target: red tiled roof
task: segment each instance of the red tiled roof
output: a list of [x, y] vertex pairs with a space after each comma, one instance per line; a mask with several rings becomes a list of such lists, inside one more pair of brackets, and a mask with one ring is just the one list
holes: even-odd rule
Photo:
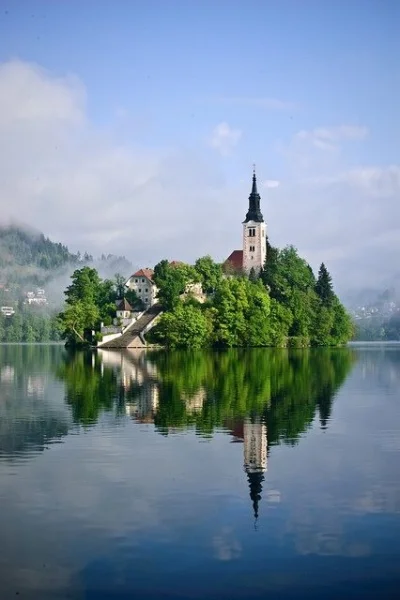
[[234, 269], [242, 269], [243, 267], [243, 250], [234, 250], [226, 260], [225, 263], [230, 263]]
[[178, 261], [174, 260], [169, 262], [169, 266], [174, 267], [180, 266], [186, 264], [181, 261]]
[[152, 269], [148, 268], [144, 268], [139, 270], [132, 275], [132, 277], [145, 277], [151, 281], [152, 281], [153, 275], [154, 275], [154, 271]]

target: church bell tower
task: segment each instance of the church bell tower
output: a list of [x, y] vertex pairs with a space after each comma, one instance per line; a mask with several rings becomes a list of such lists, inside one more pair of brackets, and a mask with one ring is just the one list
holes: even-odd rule
[[243, 225], [243, 269], [248, 275], [253, 267], [256, 274], [263, 268], [266, 258], [266, 225], [260, 209], [260, 196], [257, 189], [256, 173], [253, 169], [252, 187], [249, 199], [249, 207]]

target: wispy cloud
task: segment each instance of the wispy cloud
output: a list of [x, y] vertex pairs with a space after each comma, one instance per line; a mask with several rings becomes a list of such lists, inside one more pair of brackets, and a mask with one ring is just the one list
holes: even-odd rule
[[298, 140], [302, 140], [307, 141], [316, 148], [323, 150], [336, 150], [340, 142], [350, 140], [362, 140], [366, 138], [368, 134], [368, 130], [365, 126], [349, 125], [338, 125], [340, 126], [328, 127], [321, 127], [310, 130], [301, 130], [294, 136]]
[[262, 182], [262, 187], [268, 189], [276, 188], [279, 187], [280, 183], [280, 181], [276, 180], [266, 180]]
[[245, 106], [258, 108], [266, 110], [287, 110], [292, 111], [299, 107], [293, 102], [272, 97], [242, 96], [223, 96], [215, 98], [216, 102], [227, 104], [232, 104]]
[[371, 196], [383, 198], [383, 197], [400, 195], [400, 165], [393, 164], [385, 166], [361, 166], [346, 170], [343, 170], [331, 176], [323, 177], [315, 177], [309, 180], [309, 183], [318, 186], [329, 186], [343, 184], [363, 192]]
[[214, 129], [211, 136], [210, 141], [210, 145], [219, 152], [222, 156], [226, 156], [230, 154], [240, 141], [242, 134], [241, 130], [230, 127], [228, 123], [224, 122], [220, 122]]

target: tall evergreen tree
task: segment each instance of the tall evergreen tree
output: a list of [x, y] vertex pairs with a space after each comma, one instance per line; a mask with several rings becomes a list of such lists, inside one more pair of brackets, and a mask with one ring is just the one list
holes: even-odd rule
[[324, 305], [331, 305], [333, 300], [335, 296], [333, 289], [332, 283], [332, 279], [323, 262], [319, 269], [317, 281], [315, 286], [315, 290]]

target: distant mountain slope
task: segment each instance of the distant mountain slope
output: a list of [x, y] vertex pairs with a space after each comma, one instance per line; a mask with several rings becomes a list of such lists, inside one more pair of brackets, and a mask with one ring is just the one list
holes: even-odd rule
[[0, 228], [0, 272], [11, 268], [20, 267], [36, 267], [45, 271], [57, 269], [67, 264], [76, 263], [80, 259], [79, 255], [72, 254], [67, 247], [60, 243], [56, 243], [47, 238], [41, 233], [36, 234], [14, 226], [4, 228]]
[[45, 285], [51, 280], [58, 278], [65, 273], [69, 276], [75, 268], [79, 268], [89, 263], [97, 269], [102, 277], [108, 277], [113, 278], [117, 272], [127, 276], [132, 272], [132, 264], [125, 257], [108, 254], [95, 259], [85, 251], [84, 255], [71, 253], [66, 245], [52, 241], [42, 233], [31, 231], [14, 225], [6, 227], [0, 227], [0, 284], [35, 285]]

